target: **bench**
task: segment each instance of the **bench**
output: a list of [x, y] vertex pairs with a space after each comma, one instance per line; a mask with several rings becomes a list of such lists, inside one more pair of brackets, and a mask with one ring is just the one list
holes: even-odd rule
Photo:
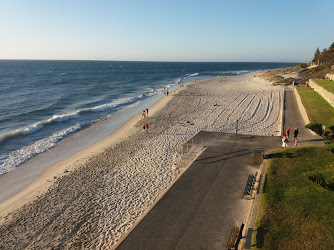
[[256, 172], [255, 175], [249, 175], [248, 178], [243, 194], [244, 196], [248, 196], [252, 194], [252, 191], [256, 182], [256, 180], [258, 172]]

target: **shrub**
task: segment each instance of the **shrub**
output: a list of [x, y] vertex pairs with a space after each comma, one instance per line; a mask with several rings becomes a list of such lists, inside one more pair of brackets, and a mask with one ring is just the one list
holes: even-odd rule
[[326, 137], [327, 139], [333, 141], [334, 139], [334, 133], [328, 133], [328, 135]]
[[328, 143], [326, 143], [324, 147], [326, 149], [332, 152], [333, 154], [334, 152], [334, 143], [332, 142]]
[[325, 179], [325, 183], [326, 187], [330, 190], [334, 190], [334, 175]]
[[332, 125], [328, 127], [332, 132], [333, 134], [334, 132], [334, 125]]
[[311, 171], [304, 173], [304, 176], [322, 187], [323, 187], [330, 190], [334, 190], [334, 170], [333, 166], [328, 166], [324, 169], [320, 170]]
[[279, 85], [283, 85], [287, 86], [292, 84], [295, 79], [290, 77], [291, 78], [284, 78], [280, 79], [272, 84], [275, 86]]
[[320, 135], [322, 135], [323, 131], [322, 128], [322, 124], [313, 122], [311, 123], [310, 123], [306, 125], [305, 126], [305, 127], [310, 129]]

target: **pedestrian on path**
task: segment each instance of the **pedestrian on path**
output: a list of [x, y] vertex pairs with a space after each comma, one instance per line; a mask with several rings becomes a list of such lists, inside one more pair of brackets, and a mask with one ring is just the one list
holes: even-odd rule
[[282, 139], [282, 148], [285, 148], [289, 145], [287, 145], [287, 139], [285, 135]]
[[287, 142], [289, 137], [290, 131], [290, 127], [288, 127], [286, 131], [285, 137], [286, 135], [286, 137]]
[[294, 131], [294, 138], [296, 139], [298, 135], [298, 131], [299, 133], [298, 128], [295, 128]]

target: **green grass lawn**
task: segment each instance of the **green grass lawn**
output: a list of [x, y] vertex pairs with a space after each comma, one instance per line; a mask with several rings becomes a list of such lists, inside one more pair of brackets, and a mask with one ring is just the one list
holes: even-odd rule
[[304, 174], [310, 171], [321, 171], [331, 169], [334, 174], [334, 154], [320, 147], [304, 147], [302, 148], [280, 149], [271, 153], [267, 162], [265, 182], [263, 188], [258, 216], [252, 241], [253, 249], [334, 249], [334, 191], [324, 188], [307, 178]]
[[310, 120], [312, 122], [316, 122], [326, 126], [327, 127], [331, 125], [334, 125], [334, 109], [321, 95], [316, 92], [311, 92], [309, 88], [307, 87], [298, 87], [297, 89], [299, 93]]
[[334, 94], [334, 81], [330, 81], [319, 79], [315, 80], [315, 81], [318, 85], [322, 87], [328, 91]]

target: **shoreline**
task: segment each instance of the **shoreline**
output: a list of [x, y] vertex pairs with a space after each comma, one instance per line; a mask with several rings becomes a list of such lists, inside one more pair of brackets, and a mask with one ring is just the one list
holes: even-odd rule
[[[128, 138], [135, 133], [138, 133], [136, 126], [142, 119], [142, 114], [137, 114], [132, 117], [119, 128], [108, 136], [84, 148], [64, 159], [50, 166], [44, 170], [40, 177], [33, 179], [29, 184], [16, 194], [1, 202], [0, 203], [0, 225], [5, 216], [10, 213], [26, 204], [30, 203], [38, 197], [44, 194], [54, 183], [55, 179], [63, 176], [71, 172], [80, 166], [84, 162], [94, 155], [102, 153], [107, 148], [115, 146], [119, 142]], [[149, 116], [153, 115], [165, 106], [172, 96], [180, 91], [181, 87], [180, 85], [178, 88], [169, 94], [169, 96], [164, 96], [157, 101], [151, 106], [149, 107]], [[38, 161], [37, 155], [34, 160]]]
[[[149, 109], [150, 133], [146, 135], [141, 134], [141, 114], [134, 116], [119, 129], [106, 138], [61, 162], [49, 168], [43, 175], [20, 194], [0, 204], [1, 218], [0, 223], [8, 225], [7, 235], [14, 231], [24, 239], [43, 226], [43, 240], [51, 242], [55, 246], [75, 246], [79, 241], [82, 246], [91, 247], [114, 247], [139, 219], [159, 198], [182, 173], [182, 169], [176, 166], [181, 157], [180, 152], [184, 143], [201, 130], [228, 133], [234, 133], [236, 120], [240, 119], [239, 132], [246, 134], [280, 135], [280, 100], [282, 88], [277, 87], [253, 74], [231, 77], [222, 77], [199, 81], [180, 87], [170, 95], [161, 99]], [[39, 236], [31, 239], [30, 247], [42, 244]], [[8, 236], [7, 244], [19, 244], [26, 245]], [[24, 217], [24, 226], [15, 225]], [[63, 240], [54, 239], [62, 234]], [[29, 201], [33, 201], [27, 206], [21, 206]], [[61, 226], [65, 219], [67, 227]], [[4, 217], [10, 210], [12, 215]], [[84, 238], [77, 237], [85, 233]], [[54, 226], [60, 231], [53, 231]], [[240, 89], [241, 85], [246, 87]]]

